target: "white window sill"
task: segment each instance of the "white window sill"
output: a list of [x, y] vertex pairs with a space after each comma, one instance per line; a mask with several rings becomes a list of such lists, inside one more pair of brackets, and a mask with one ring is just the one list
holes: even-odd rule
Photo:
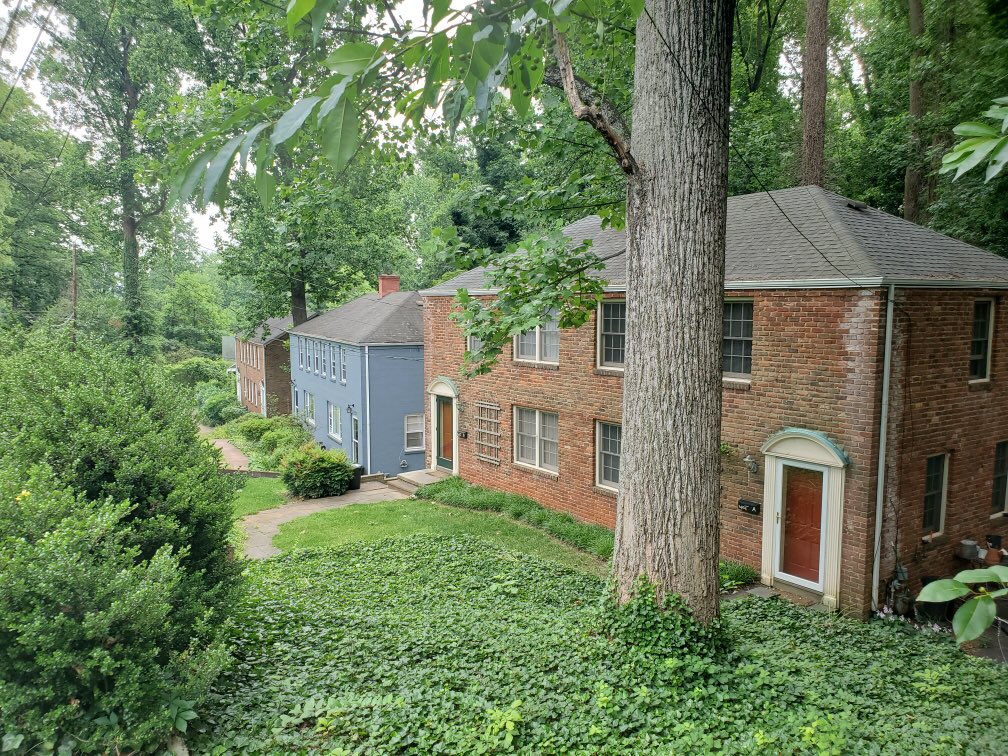
[[749, 378], [738, 376], [734, 376], [722, 375], [722, 383], [726, 385], [751, 386], [751, 378]]
[[528, 471], [545, 475], [550, 477], [557, 478], [559, 477], [559, 472], [540, 467], [527, 463], [517, 461], [513, 462], [514, 466]]
[[622, 376], [625, 372], [625, 368], [613, 365], [596, 365], [596, 371], [600, 373]]
[[618, 488], [613, 487], [610, 485], [597, 482], [595, 485], [596, 492], [606, 495], [613, 496], [617, 496], [619, 492]]
[[1004, 519], [1008, 514], [1008, 512], [1001, 511], [1003, 512], [998, 512], [990, 515], [989, 519], [992, 520]]
[[944, 533], [942, 532], [936, 532], [929, 535], [923, 536], [920, 540], [924, 543], [932, 543], [937, 542], [942, 540]]
[[417, 453], [426, 451], [426, 447], [415, 447], [413, 448], [408, 448], [404, 449], [404, 453]]
[[991, 379], [989, 377], [985, 378], [971, 379], [967, 382], [971, 385], [975, 385], [979, 384], [990, 383]]
[[538, 360], [515, 358], [513, 362], [518, 365], [534, 367], [541, 367], [558, 368], [560, 363], [558, 362], [553, 362]]
[[338, 443], [342, 443], [342, 439], [341, 436], [337, 436], [332, 434], [333, 433], [329, 433], [328, 435], [327, 433], [328, 438]]

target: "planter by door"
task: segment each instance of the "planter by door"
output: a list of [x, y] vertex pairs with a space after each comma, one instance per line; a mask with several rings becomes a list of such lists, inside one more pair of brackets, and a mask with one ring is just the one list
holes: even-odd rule
[[454, 469], [454, 442], [455, 434], [453, 401], [451, 397], [440, 396], [436, 398], [437, 443], [436, 452], [436, 465], [450, 471]]

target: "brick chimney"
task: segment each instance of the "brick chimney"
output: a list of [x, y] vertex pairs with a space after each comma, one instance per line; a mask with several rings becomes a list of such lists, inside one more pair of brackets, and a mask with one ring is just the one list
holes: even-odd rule
[[378, 290], [379, 298], [382, 298], [389, 294], [400, 291], [400, 279], [398, 275], [379, 275], [378, 280]]

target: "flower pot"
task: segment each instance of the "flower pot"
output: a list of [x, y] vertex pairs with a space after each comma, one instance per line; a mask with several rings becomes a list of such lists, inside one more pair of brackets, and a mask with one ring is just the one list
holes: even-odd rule
[[361, 486], [362, 475], [364, 470], [363, 466], [359, 464], [352, 465], [353, 474], [348, 487], [348, 490], [359, 490]]

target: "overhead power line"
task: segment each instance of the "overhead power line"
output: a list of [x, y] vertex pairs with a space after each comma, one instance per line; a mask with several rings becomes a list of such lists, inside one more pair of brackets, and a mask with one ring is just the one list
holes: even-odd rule
[[679, 70], [681, 74], [700, 101], [708, 116], [729, 143], [729, 148], [739, 159], [760, 187], [783, 217], [806, 242], [816, 251], [831, 268], [851, 283], [857, 286], [857, 282], [841, 269], [799, 228], [777, 201], [770, 190], [751, 164], [738, 148], [734, 147], [731, 143], [728, 127], [720, 122], [716, 116], [713, 109], [699, 88], [687, 72], [659, 27], [645, 3], [643, 9], [655, 31], [666, 49], [669, 56]]
[[[1, 117], [12, 95], [24, 74], [45, 31], [49, 21], [55, 9], [55, 5], [51, 5], [49, 10], [39, 29], [34, 41], [25, 59], [10, 85], [2, 104], [0, 104], [0, 117]], [[4, 37], [5, 44], [10, 34], [15, 20], [14, 16], [20, 5], [15, 10], [7, 30]], [[3, 45], [0, 45], [0, 53], [2, 55]]]

